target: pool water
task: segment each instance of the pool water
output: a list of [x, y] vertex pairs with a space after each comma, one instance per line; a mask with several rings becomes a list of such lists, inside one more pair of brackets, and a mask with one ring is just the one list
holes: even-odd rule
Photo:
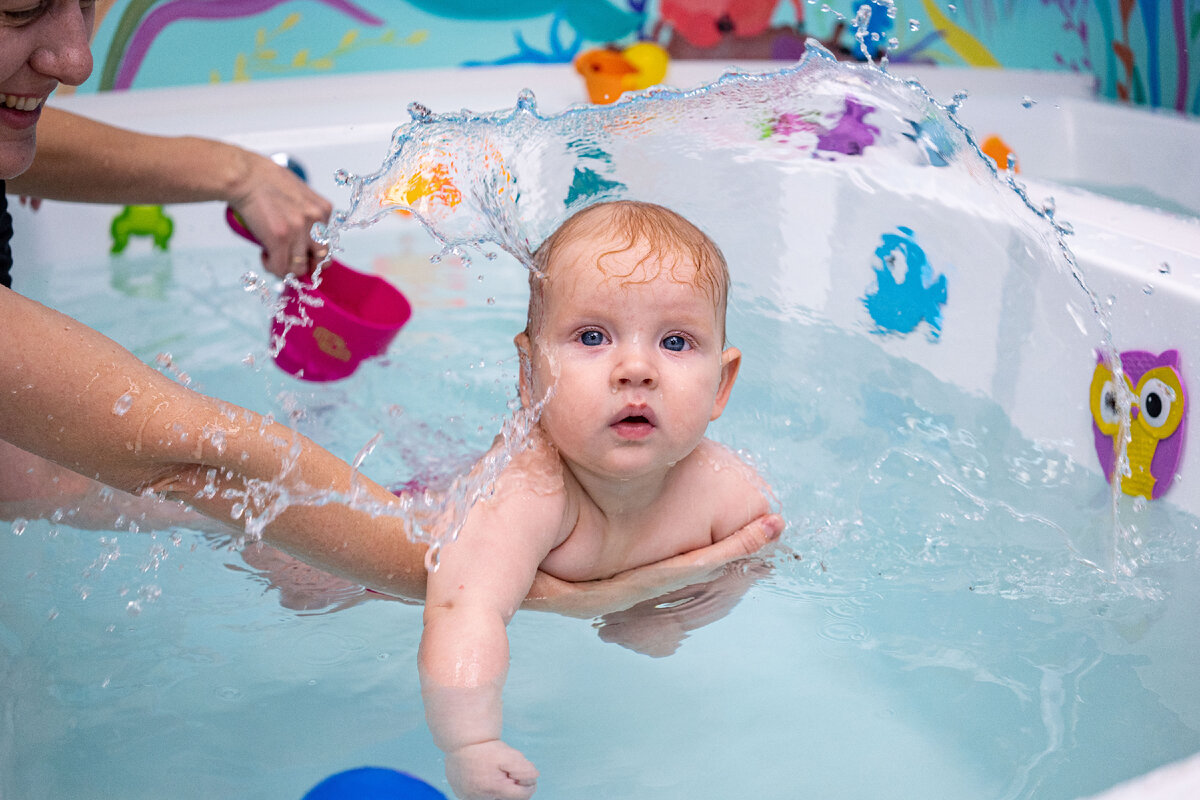
[[[536, 242], [569, 206], [616, 190], [676, 207], [711, 233], [734, 265], [728, 337], [745, 355], [731, 404], [710, 435], [745, 453], [773, 487], [787, 526], [779, 551], [728, 570], [712, 583], [592, 621], [523, 612], [510, 625], [513, 659], [506, 690], [505, 737], [539, 766], [539, 798], [1061, 798], [1080, 798], [1200, 750], [1200, 692], [1195, 681], [1200, 521], [1167, 502], [1115, 501], [1092, 459], [1083, 394], [1104, 332], [1047, 216], [1001, 185], [943, 111], [875, 75], [821, 64], [768, 79], [742, 78], [681, 99], [668, 92], [622, 108], [539, 120], [530, 101], [513, 115], [428, 118], [409, 127], [394, 177], [451, 175], [462, 204], [424, 209], [447, 243], [478, 239], [488, 226], [510, 253]], [[90, 531], [82, 518], [107, 507], [103, 497], [0, 531], [0, 798], [297, 798], [328, 774], [369, 763], [403, 768], [448, 791], [423, 717], [416, 666], [421, 607], [373, 597], [195, 524], [151, 527], [128, 519]], [[388, 213], [390, 177], [348, 215], [341, 260], [392, 279], [413, 300], [414, 316], [386, 355], [336, 385], [303, 384], [269, 363], [269, 305], [241, 279], [258, 255], [224, 228], [220, 208], [177, 208], [173, 249], [161, 254], [138, 240], [121, 256], [107, 256], [106, 227], [117, 210], [50, 205], [17, 221], [48, 247], [20, 265], [18, 288], [97, 328], [195, 388], [285, 420], [348, 460], [374, 443], [363, 471], [384, 484], [450, 472], [486, 447], [511, 410], [517, 373], [512, 336], [525, 325], [526, 273], [512, 257], [428, 260], [439, 249], [414, 221]], [[929, 265], [920, 324], [892, 333], [867, 318], [872, 276], [917, 269]], [[920, 243], [893, 259], [881, 242]], [[70, 257], [54, 251], [63, 230], [72, 230]], [[940, 285], [950, 300], [935, 311], [927, 304]]]
[[[732, 571], [706, 590], [591, 622], [528, 611], [510, 625], [513, 659], [506, 694], [506, 736], [542, 770], [538, 798], [1027, 798], [1071, 800], [1200, 750], [1200, 699], [1192, 658], [1200, 639], [1193, 612], [1200, 600], [1199, 521], [1164, 504], [1122, 502], [1125, 533], [1114, 533], [1108, 487], [1092, 470], [1021, 434], [993, 401], [955, 387], [881, 347], [877, 334], [838, 327], [739, 280], [730, 303], [730, 340], [746, 354], [733, 401], [711, 434], [752, 457], [773, 486], [788, 524], [780, 553]], [[152, 533], [74, 528], [68, 516], [0, 529], [0, 714], [0, 798], [298, 798], [325, 775], [365, 763], [401, 767], [446, 790], [440, 756], [425, 727], [416, 670], [420, 606], [361, 597], [345, 587], [298, 586], [255, 566], [223, 537], [182, 527]], [[29, 293], [101, 329], [152, 363], [163, 352], [196, 388], [286, 419], [347, 459], [382, 432], [364, 470], [385, 484], [449, 466], [485, 448], [509, 409], [516, 371], [511, 338], [525, 323], [525, 277], [512, 258], [428, 264], [435, 248], [412, 222], [395, 218], [345, 239], [345, 262], [387, 274], [410, 295], [416, 313], [387, 355], [336, 385], [305, 385], [271, 366], [267, 352], [268, 310], [239, 277], [258, 257], [232, 237], [162, 255], [141, 247], [45, 275]], [[1136, 574], [1116, 579], [1105, 567], [1119, 537]], [[214, 209], [180, 209], [182, 225], [219, 225]]]

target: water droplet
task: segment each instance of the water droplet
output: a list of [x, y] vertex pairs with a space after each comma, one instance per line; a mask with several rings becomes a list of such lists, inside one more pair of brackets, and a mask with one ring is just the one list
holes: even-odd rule
[[1027, 95], [1022, 98], [1021, 104], [1023, 108], [1028, 109], [1036, 105], [1036, 101]]
[[919, 20], [914, 18], [910, 18], [908, 22], [909, 30], [912, 32], [917, 32], [920, 28], [921, 24]]
[[493, 297], [488, 297], [486, 301], [487, 305], [491, 306], [496, 304], [496, 299]]
[[131, 409], [134, 399], [133, 393], [128, 392], [123, 395], [115, 402], [112, 410], [114, 415], [119, 416], [123, 416]]
[[1149, 296], [1154, 293], [1154, 285], [1148, 283], [1143, 286], [1142, 290], [1145, 295]]
[[15, 518], [11, 525], [11, 530], [13, 534], [19, 536], [23, 534], [27, 528], [28, 524], [28, 520], [21, 518]]
[[1171, 272], [1171, 268], [1168, 262], [1162, 262], [1158, 269], [1159, 274], [1164, 275], [1169, 275]]
[[241, 691], [235, 687], [229, 686], [225, 686], [217, 689], [215, 693], [217, 697], [223, 700], [232, 702], [240, 699], [242, 695]]

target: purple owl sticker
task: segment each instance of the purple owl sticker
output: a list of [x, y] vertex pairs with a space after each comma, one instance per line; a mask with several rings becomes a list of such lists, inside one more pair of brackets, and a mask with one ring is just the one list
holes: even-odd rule
[[[1143, 351], [1127, 351], [1120, 354], [1125, 385], [1130, 395], [1130, 437], [1126, 452], [1130, 473], [1121, 477], [1121, 489], [1127, 494], [1155, 500], [1168, 490], [1173, 483], [1183, 450], [1186, 427], [1186, 391], [1180, 368], [1178, 350], [1167, 350], [1158, 355]], [[1108, 480], [1112, 481], [1116, 457], [1116, 443], [1120, 425], [1119, 401], [1114, 375], [1102, 357], [1098, 357], [1090, 392], [1090, 407], [1093, 419], [1094, 440], [1098, 458]]]

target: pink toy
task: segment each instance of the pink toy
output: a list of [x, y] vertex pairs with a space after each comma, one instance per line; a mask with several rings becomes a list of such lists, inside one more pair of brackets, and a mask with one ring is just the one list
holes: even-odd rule
[[[401, 328], [412, 315], [411, 305], [404, 295], [387, 281], [355, 270], [332, 258], [320, 270], [320, 281], [314, 285], [311, 276], [301, 279], [299, 289], [290, 282], [283, 288], [284, 316], [298, 319], [301, 315], [302, 294], [306, 300], [318, 299], [321, 304], [303, 303], [310, 325], [294, 325], [285, 331], [285, 324], [278, 318], [272, 320], [272, 340], [282, 336], [282, 345], [274, 359], [281, 369], [302, 379], [321, 382], [337, 380], [349, 376], [363, 360], [383, 354]], [[260, 244], [232, 209], [226, 209], [227, 222], [235, 232], [252, 242]]]

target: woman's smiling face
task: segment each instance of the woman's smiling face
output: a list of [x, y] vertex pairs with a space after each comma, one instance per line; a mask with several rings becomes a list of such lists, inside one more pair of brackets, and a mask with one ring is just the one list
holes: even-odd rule
[[36, 142], [36, 127], [45, 100], [60, 83], [79, 85], [90, 75], [92, 67], [90, 39], [94, 23], [94, 0], [0, 0], [0, 180], [14, 178], [26, 170], [33, 161]]

